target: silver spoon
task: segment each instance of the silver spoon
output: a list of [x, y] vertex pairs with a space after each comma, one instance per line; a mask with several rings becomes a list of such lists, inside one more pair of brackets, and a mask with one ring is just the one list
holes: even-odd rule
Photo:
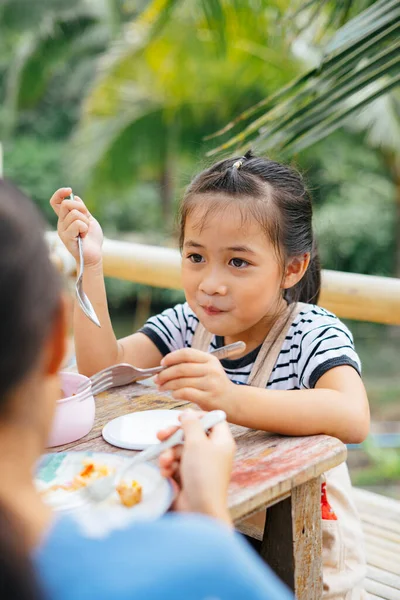
[[[79, 304], [82, 310], [89, 319], [95, 324], [99, 327], [101, 327], [99, 320], [96, 314], [90, 301], [85, 293], [83, 289], [83, 285], [84, 261], [82, 243], [82, 239], [80, 235], [78, 235], [77, 239], [79, 254], [80, 264], [80, 268], [78, 276], [76, 282], [75, 286], [76, 292], [76, 296]], [[68, 198], [69, 199], [74, 200], [74, 195], [72, 192]]]

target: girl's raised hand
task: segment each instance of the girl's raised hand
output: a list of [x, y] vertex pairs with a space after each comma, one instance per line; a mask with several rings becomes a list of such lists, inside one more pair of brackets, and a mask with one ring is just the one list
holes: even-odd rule
[[66, 199], [72, 192], [72, 188], [60, 188], [52, 196], [50, 203], [58, 218], [57, 230], [60, 238], [68, 250], [78, 262], [79, 256], [77, 240], [79, 234], [84, 240], [83, 249], [85, 264], [88, 267], [99, 264], [102, 258], [102, 254], [101, 250], [103, 241], [103, 235], [102, 230], [98, 222], [89, 212], [82, 200], [76, 195], [74, 200]]
[[229, 415], [234, 394], [235, 386], [228, 378], [219, 360], [211, 354], [189, 348], [175, 351], [165, 356], [160, 365], [167, 367], [155, 379], [160, 391], [171, 391], [174, 398], [195, 403], [203, 410], [223, 409]]

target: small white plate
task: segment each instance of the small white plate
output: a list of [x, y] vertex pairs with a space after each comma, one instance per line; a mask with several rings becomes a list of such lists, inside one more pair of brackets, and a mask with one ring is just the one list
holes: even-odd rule
[[159, 443], [157, 436], [158, 432], [173, 425], [179, 425], [179, 420], [178, 418], [182, 411], [174, 410], [160, 410], [156, 409], [132, 413], [118, 417], [106, 424], [102, 431], [102, 436], [108, 443], [121, 448], [132, 450], [142, 450], [147, 448], [152, 445]]
[[43, 501], [57, 512], [69, 513], [80, 524], [87, 534], [93, 537], [98, 537], [107, 533], [112, 530], [124, 528], [136, 520], [145, 520], [158, 518], [168, 510], [173, 500], [174, 492], [170, 481], [162, 477], [158, 468], [148, 463], [142, 463], [128, 470], [124, 478], [135, 480], [142, 486], [142, 501], [134, 506], [129, 508], [122, 505], [116, 491], [101, 503], [91, 503], [89, 497], [77, 491], [60, 490], [44, 492], [53, 485], [68, 484], [83, 468], [85, 459], [93, 460], [96, 464], [116, 468], [130, 458], [115, 454], [88, 452], [47, 453], [41, 459], [36, 470], [35, 481], [36, 488], [43, 494]]

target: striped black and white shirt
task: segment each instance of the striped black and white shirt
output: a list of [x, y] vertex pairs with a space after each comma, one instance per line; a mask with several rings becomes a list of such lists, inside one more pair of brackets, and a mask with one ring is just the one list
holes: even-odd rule
[[[353, 338], [349, 330], [335, 315], [316, 305], [305, 305], [302, 311], [296, 315], [284, 341], [267, 386], [268, 389], [282, 390], [307, 389], [314, 388], [319, 378], [332, 368], [348, 364], [361, 374], [360, 359], [355, 351]], [[166, 310], [162, 313], [149, 319], [140, 331], [150, 338], [164, 356], [174, 350], [191, 347], [193, 336], [199, 321], [186, 302]], [[261, 346], [239, 359], [225, 359], [221, 361], [225, 371], [230, 379], [237, 382], [246, 383]], [[210, 350], [224, 345], [224, 337], [213, 336], [210, 346]]]

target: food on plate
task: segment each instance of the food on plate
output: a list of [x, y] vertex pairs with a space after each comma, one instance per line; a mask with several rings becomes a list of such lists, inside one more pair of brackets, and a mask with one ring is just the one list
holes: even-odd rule
[[[83, 462], [83, 467], [79, 473], [69, 482], [62, 484], [55, 484], [50, 486], [41, 492], [42, 496], [60, 490], [71, 492], [76, 491], [85, 487], [97, 479], [108, 476], [113, 473], [116, 469], [105, 465], [98, 464], [86, 458]], [[122, 482], [116, 487], [121, 503], [127, 507], [131, 507], [139, 503], [142, 499], [142, 487], [137, 481], [132, 480], [130, 484]]]
[[90, 481], [103, 477], [107, 476], [112, 473], [116, 469], [111, 469], [105, 465], [99, 465], [87, 459], [83, 461], [84, 467], [77, 477], [76, 475], [75, 479], [79, 481], [85, 485]]
[[105, 465], [99, 465], [87, 459], [83, 461], [84, 468], [71, 481], [64, 484], [54, 484], [42, 492], [45, 494], [58, 490], [75, 491], [86, 486], [94, 480], [111, 474], [116, 469], [112, 469]]
[[116, 489], [119, 495], [122, 504], [127, 507], [131, 507], [139, 503], [142, 499], [142, 486], [136, 481], [132, 481], [130, 485], [126, 484], [125, 482], [121, 482]]

